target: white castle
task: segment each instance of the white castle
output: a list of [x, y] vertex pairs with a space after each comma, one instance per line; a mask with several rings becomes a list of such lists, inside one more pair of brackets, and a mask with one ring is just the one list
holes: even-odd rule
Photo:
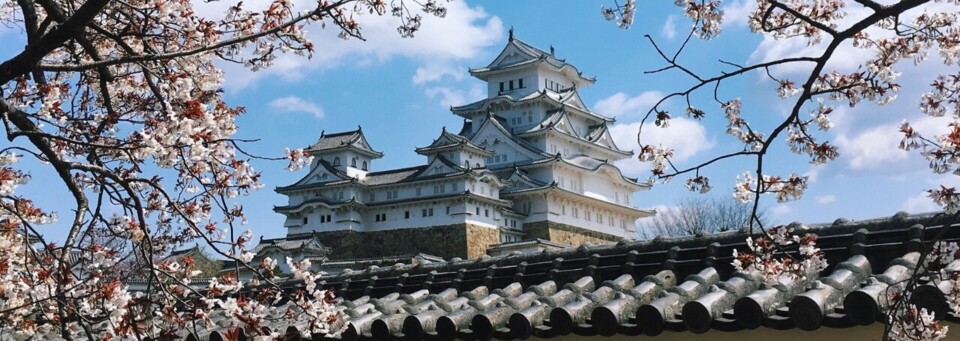
[[[488, 97], [450, 110], [464, 119], [463, 127], [455, 132], [444, 129], [430, 145], [415, 149], [427, 159], [425, 165], [391, 170], [375, 170], [374, 161], [384, 156], [369, 144], [361, 129], [337, 133], [324, 133], [308, 150], [314, 158], [308, 174], [294, 184], [277, 188], [277, 192], [288, 197], [288, 205], [275, 207], [275, 211], [286, 215], [287, 240], [315, 236], [326, 247], [340, 242], [325, 238], [324, 234], [351, 231], [363, 236], [399, 230], [405, 235], [415, 235], [424, 229], [443, 234], [443, 229], [465, 230], [462, 242], [444, 234], [449, 242], [464, 244], [463, 252], [436, 251], [428, 245], [411, 245], [407, 253], [422, 252], [447, 256], [479, 257], [492, 244], [536, 240], [573, 245], [589, 242], [613, 241], [634, 236], [635, 221], [654, 212], [632, 207], [632, 195], [650, 186], [624, 176], [612, 162], [633, 156], [633, 152], [616, 147], [608, 128], [613, 119], [592, 111], [584, 105], [577, 91], [594, 83], [596, 79], [583, 76], [576, 67], [555, 56], [514, 38], [512, 32], [502, 52], [488, 66], [469, 70], [471, 75], [487, 83]], [[384, 238], [395, 238], [400, 231], [395, 232]]]

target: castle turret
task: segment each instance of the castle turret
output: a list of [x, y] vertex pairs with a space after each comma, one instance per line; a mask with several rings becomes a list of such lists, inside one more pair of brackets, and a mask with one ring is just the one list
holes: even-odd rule
[[322, 133], [317, 142], [307, 148], [308, 153], [316, 158], [310, 169], [316, 168], [321, 160], [327, 161], [334, 169], [344, 172], [349, 176], [362, 179], [372, 168], [372, 160], [381, 158], [384, 154], [373, 149], [367, 141], [360, 126], [357, 130], [331, 134]]

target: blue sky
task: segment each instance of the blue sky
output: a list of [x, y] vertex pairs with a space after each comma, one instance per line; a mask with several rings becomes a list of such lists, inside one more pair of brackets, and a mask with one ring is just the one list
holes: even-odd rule
[[[665, 50], [674, 51], [690, 24], [672, 1], [643, 2], [632, 28], [624, 31], [603, 20], [598, 8], [613, 1], [507, 1], [485, 2], [451, 2], [447, 19], [427, 18], [415, 39], [402, 39], [396, 34], [396, 18], [364, 18], [366, 42], [336, 39], [337, 32], [314, 25], [308, 29], [318, 51], [312, 59], [284, 55], [273, 68], [254, 73], [233, 65], [225, 65], [227, 103], [245, 106], [249, 113], [238, 120], [240, 138], [260, 138], [246, 149], [262, 155], [279, 155], [285, 147], [303, 147], [315, 141], [322, 131], [337, 132], [362, 126], [370, 143], [386, 155], [372, 164], [375, 171], [423, 164], [424, 158], [412, 150], [430, 143], [445, 126], [456, 131], [463, 121], [449, 112], [449, 106], [465, 104], [484, 97], [483, 82], [468, 75], [467, 68], [487, 65], [505, 45], [508, 29], [513, 26], [516, 37], [543, 49], [555, 46], [557, 55], [598, 79], [595, 85], [581, 89], [581, 97], [596, 111], [618, 119], [612, 129], [621, 148], [638, 150], [635, 137], [638, 119], [664, 94], [685, 89], [691, 82], [678, 73], [644, 74], [664, 65], [644, 36], [648, 33]], [[867, 104], [853, 108], [838, 108], [834, 118], [837, 127], [823, 136], [840, 146], [841, 157], [826, 166], [814, 167], [779, 143], [767, 163], [772, 173], [786, 174], [792, 171], [811, 176], [811, 186], [802, 199], [782, 205], [767, 197], [763, 203], [774, 222], [830, 222], [837, 218], [862, 219], [892, 215], [898, 211], [926, 212], [936, 208], [922, 191], [942, 183], [959, 183], [952, 177], [933, 176], [919, 155], [896, 150], [898, 122], [907, 117], [921, 129], [937, 127], [937, 122], [920, 117], [916, 100], [941, 66], [905, 67], [900, 100], [884, 107]], [[679, 60], [699, 72], [710, 74], [724, 69], [720, 59], [741, 64], [805, 50], [806, 46], [766, 39], [751, 33], [744, 23], [741, 0], [725, 1], [726, 12], [741, 15], [741, 20], [727, 20], [720, 38], [709, 41], [694, 40]], [[645, 143], [660, 143], [676, 149], [678, 163], [689, 166], [721, 153], [739, 150], [743, 146], [724, 133], [725, 120], [707, 91], [694, 97], [694, 104], [709, 111], [707, 118], [699, 122], [683, 118], [680, 103], [667, 103], [675, 118], [670, 129], [646, 128]], [[287, 203], [273, 188], [295, 182], [305, 171], [291, 173], [284, 170], [285, 163], [254, 161], [255, 167], [263, 172], [264, 189], [242, 200], [253, 233], [267, 237], [284, 236], [283, 217], [271, 211], [273, 206]], [[784, 117], [788, 102], [777, 98], [774, 84], [754, 74], [722, 86], [720, 96], [744, 101], [744, 116], [756, 126], [767, 127]], [[20, 193], [61, 211], [61, 218], [68, 212], [69, 195], [47, 169], [28, 164], [34, 181], [20, 188]], [[725, 162], [705, 171], [712, 178], [713, 196], [730, 196], [736, 175], [755, 168], [750, 158]], [[635, 195], [635, 204], [643, 208], [668, 207], [689, 194], [679, 179]], [[646, 179], [649, 168], [630, 158], [620, 164], [627, 175]], [[16, 29], [0, 29], [0, 46], [22, 46], [22, 38]], [[843, 49], [834, 65], [841, 69], [854, 64], [859, 56]], [[217, 13], [224, 4], [203, 4], [200, 13]], [[788, 78], [798, 70], [773, 70]], [[0, 48], [0, 60], [16, 52]], [[246, 1], [251, 7], [264, 1]]]

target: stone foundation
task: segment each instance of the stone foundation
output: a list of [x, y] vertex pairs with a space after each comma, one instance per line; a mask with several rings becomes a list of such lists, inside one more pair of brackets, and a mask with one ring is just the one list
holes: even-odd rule
[[500, 229], [481, 226], [476, 226], [468, 223], [466, 227], [467, 242], [466, 244], [467, 258], [472, 259], [478, 258], [487, 254], [487, 248], [492, 245], [500, 243]]
[[367, 232], [360, 232], [349, 230], [317, 232], [318, 237], [323, 245], [333, 250], [327, 257], [334, 259], [366, 258], [383, 257], [421, 253], [437, 256], [447, 259], [458, 257], [466, 259], [474, 259], [486, 254], [486, 250], [489, 245], [500, 243], [499, 229], [468, 224], [460, 224]]
[[[449, 259], [456, 257], [467, 259], [475, 259], [487, 254], [487, 248], [491, 245], [500, 244], [500, 229], [466, 223], [449, 225], [366, 232], [348, 230], [317, 232], [321, 243], [333, 251], [327, 256], [332, 259], [375, 258], [422, 253]], [[527, 239], [539, 238], [559, 243], [577, 246], [587, 243], [596, 244], [620, 241], [620, 237], [554, 222], [541, 221], [524, 224]]]
[[622, 238], [612, 235], [585, 229], [569, 225], [546, 221], [538, 221], [540, 222], [527, 223], [523, 225], [528, 239], [540, 238], [560, 243], [577, 246], [587, 243], [595, 244], [615, 242], [620, 241]]

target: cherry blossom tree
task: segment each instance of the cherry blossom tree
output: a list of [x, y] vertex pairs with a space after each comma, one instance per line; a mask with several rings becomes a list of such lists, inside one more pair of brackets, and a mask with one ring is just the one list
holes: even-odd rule
[[[780, 275], [801, 276], [807, 271], [823, 267], [814, 238], [795, 236], [785, 227], [765, 228], [756, 213], [761, 198], [772, 195], [779, 203], [799, 199], [809, 185], [809, 179], [796, 173], [774, 174], [767, 171], [771, 148], [782, 139], [790, 150], [817, 165], [835, 160], [841, 151], [828, 140], [827, 132], [832, 128], [831, 115], [838, 106], [854, 107], [866, 102], [884, 105], [896, 100], [901, 86], [897, 81], [910, 67], [924, 63], [942, 63], [948, 71], [929, 80], [930, 88], [919, 98], [899, 99], [918, 102], [918, 111], [934, 117], [951, 116], [945, 134], [924, 136], [905, 120], [893, 134], [902, 134], [901, 150], [914, 150], [927, 159], [933, 173], [960, 175], [960, 75], [955, 67], [960, 61], [960, 0], [765, 0], [749, 1], [746, 21], [752, 32], [773, 40], [800, 40], [813, 52], [743, 65], [721, 60], [715, 73], [702, 73], [678, 62], [686, 47], [695, 39], [709, 40], [719, 35], [725, 18], [724, 7], [720, 0], [674, 0], [693, 25], [676, 51], [665, 51], [651, 36], [645, 36], [664, 63], [663, 67], [648, 73], [672, 72], [690, 80], [693, 85], [668, 94], [647, 111], [643, 125], [638, 132], [641, 161], [652, 163], [652, 179], [661, 183], [683, 176], [686, 186], [694, 192], [708, 192], [711, 187], [707, 172], [718, 163], [747, 159], [753, 167], [737, 177], [732, 197], [753, 206], [749, 249], [737, 254], [734, 266], [740, 270], [764, 272], [765, 278], [776, 280]], [[666, 108], [666, 102], [673, 98], [685, 103], [684, 115], [698, 120], [710, 114], [726, 117], [726, 133], [744, 147], [688, 166], [673, 164], [671, 149], [645, 144], [643, 130], [669, 126], [672, 115]], [[957, 244], [940, 242], [941, 232], [921, 262], [888, 313], [888, 327], [884, 337], [897, 340], [933, 340], [945, 338], [947, 330], [932, 313], [911, 304], [910, 296], [922, 277], [955, 288], [960, 287], [956, 274], [944, 272], [942, 260], [954, 260]], [[785, 116], [768, 129], [752, 124], [769, 114], [744, 110], [744, 97], [722, 97], [721, 87], [749, 74], [769, 78], [770, 91], [780, 97], [789, 108]], [[928, 191], [929, 197], [955, 219], [960, 206], [960, 190], [945, 185]], [[628, 0], [608, 8], [601, 8], [602, 15], [622, 28], [630, 28], [636, 12], [636, 1]], [[868, 58], [852, 69], [835, 69], [832, 62], [851, 50]], [[949, 295], [951, 314], [960, 316], [960, 289]], [[712, 99], [713, 104], [697, 107], [692, 97], [702, 94]], [[800, 76], [780, 71], [789, 67], [801, 70]]]
[[[192, 1], [94, 0], [0, 0], [0, 25], [22, 32], [27, 46], [0, 63], [0, 113], [7, 142], [0, 150], [0, 338], [147, 339], [179, 337], [225, 318], [229, 332], [277, 338], [281, 332], [262, 328], [268, 318], [291, 318], [306, 327], [300, 333], [336, 334], [343, 325], [330, 292], [316, 286], [309, 262], [289, 263], [294, 278], [306, 281], [306, 286], [291, 292], [280, 290], [273, 272], [278, 260], [267, 259], [251, 265], [251, 232], [242, 230], [245, 214], [237, 199], [262, 186], [242, 141], [235, 138], [237, 116], [245, 114], [244, 107], [231, 106], [222, 99], [223, 74], [218, 65], [237, 62], [253, 70], [269, 67], [281, 52], [309, 57], [321, 49], [305, 38], [305, 28], [323, 29], [344, 39], [363, 39], [360, 16], [394, 16], [401, 36], [413, 36], [425, 15], [444, 16], [447, 10], [437, 1], [332, 0], [295, 2], [288, 0], [273, 0], [255, 8], [240, 1], [224, 5], [223, 17], [211, 18], [199, 16]], [[176, 261], [157, 262], [158, 257], [187, 242], [201, 242], [213, 253], [236, 262], [237, 272], [211, 280], [210, 286], [199, 291], [186, 284], [201, 271], [189, 256]], [[31, 178], [21, 162], [25, 157], [53, 169], [59, 180], [60, 196], [73, 203], [70, 212], [51, 212], [16, 191]], [[298, 169], [311, 162], [303, 150], [288, 150], [278, 160], [288, 159], [290, 169]], [[63, 240], [47, 240], [38, 226], [53, 223], [66, 229]], [[131, 294], [125, 281], [131, 278], [147, 279], [149, 292]], [[248, 283], [237, 279], [240, 267], [257, 275]], [[289, 302], [285, 311], [277, 311], [273, 304], [282, 299]]]

